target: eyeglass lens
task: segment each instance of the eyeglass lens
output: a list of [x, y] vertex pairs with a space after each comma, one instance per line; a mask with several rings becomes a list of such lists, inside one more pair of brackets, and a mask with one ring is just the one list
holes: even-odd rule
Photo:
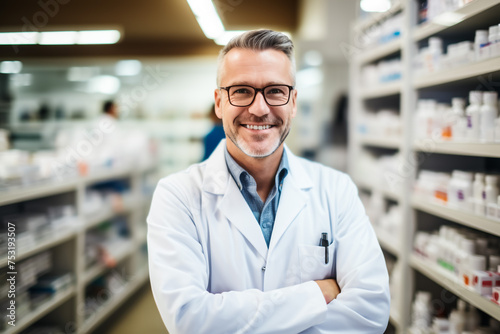
[[[288, 102], [290, 90], [288, 86], [284, 85], [272, 85], [264, 88], [263, 94], [266, 101], [269, 105], [274, 106], [284, 105]], [[232, 86], [229, 90], [229, 95], [230, 101], [233, 105], [240, 106], [246, 106], [252, 103], [256, 93], [256, 91], [253, 87], [247, 86]]]

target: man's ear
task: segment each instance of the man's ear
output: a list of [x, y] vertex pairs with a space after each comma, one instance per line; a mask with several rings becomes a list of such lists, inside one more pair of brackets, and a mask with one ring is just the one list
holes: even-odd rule
[[292, 108], [292, 118], [295, 118], [297, 111], [297, 90], [295, 89], [293, 89], [291, 98]]
[[214, 94], [214, 98], [215, 106], [214, 104], [216, 116], [220, 119], [222, 119], [222, 111], [221, 104], [222, 98], [221, 100], [222, 94], [220, 89], [215, 89]]

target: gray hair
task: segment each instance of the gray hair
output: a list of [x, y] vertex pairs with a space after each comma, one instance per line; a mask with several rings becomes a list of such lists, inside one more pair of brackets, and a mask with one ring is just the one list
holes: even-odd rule
[[255, 30], [248, 31], [231, 39], [229, 43], [220, 51], [217, 63], [217, 86], [220, 87], [220, 79], [223, 61], [227, 53], [234, 48], [251, 49], [249, 50], [260, 51], [272, 49], [283, 52], [290, 60], [291, 64], [290, 74], [293, 81], [293, 85], [295, 85], [295, 67], [294, 46], [292, 41], [287, 36], [282, 33], [271, 30], [263, 29]]

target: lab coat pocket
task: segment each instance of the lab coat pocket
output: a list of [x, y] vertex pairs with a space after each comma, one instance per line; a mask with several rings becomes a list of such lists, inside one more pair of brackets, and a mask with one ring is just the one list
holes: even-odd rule
[[[313, 280], [319, 280], [328, 278], [332, 278], [332, 273], [334, 246], [334, 242], [328, 246], [328, 257], [325, 253], [325, 247], [321, 246], [305, 245], [299, 245], [299, 251], [300, 271], [301, 281], [305, 282]], [[327, 256], [328, 263], [324, 260]]]

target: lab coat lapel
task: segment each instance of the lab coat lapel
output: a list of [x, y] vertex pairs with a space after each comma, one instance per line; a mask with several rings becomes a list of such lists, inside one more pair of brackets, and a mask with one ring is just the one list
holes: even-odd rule
[[231, 179], [228, 185], [227, 191], [222, 200], [219, 207], [221, 211], [233, 225], [235, 225], [238, 229], [260, 254], [266, 260], [268, 249], [263, 234], [257, 221], [250, 208], [241, 193], [235, 182]]
[[241, 233], [252, 245], [263, 258], [266, 259], [268, 249], [262, 231], [251, 210], [229, 172], [225, 161], [224, 150], [227, 148], [223, 139], [214, 152], [207, 161], [206, 175], [204, 181], [203, 189], [211, 195], [220, 197], [219, 204], [213, 209], [220, 211]]
[[285, 149], [287, 154], [290, 169], [290, 173], [285, 179], [274, 225], [270, 245], [270, 249], [274, 247], [279, 241], [289, 226], [306, 205], [308, 197], [307, 195], [308, 189], [312, 187], [312, 182], [303, 168], [300, 159], [293, 155], [289, 149], [285, 145]]

